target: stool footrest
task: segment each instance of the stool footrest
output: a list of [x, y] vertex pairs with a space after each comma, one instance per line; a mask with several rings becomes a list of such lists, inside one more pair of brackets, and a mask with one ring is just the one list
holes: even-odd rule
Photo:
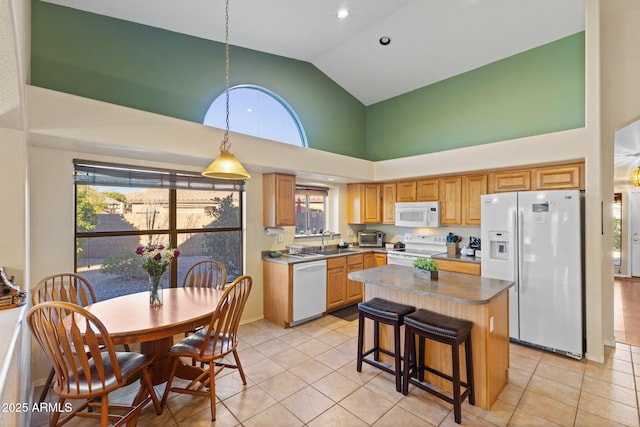
[[[455, 404], [454, 398], [442, 393], [429, 383], [427, 382], [422, 382], [415, 378], [410, 378], [409, 383], [425, 391], [442, 399], [451, 404]], [[465, 383], [461, 383], [461, 386], [465, 387], [465, 391], [461, 393], [460, 398], [461, 402], [468, 397], [471, 391], [470, 387]]]

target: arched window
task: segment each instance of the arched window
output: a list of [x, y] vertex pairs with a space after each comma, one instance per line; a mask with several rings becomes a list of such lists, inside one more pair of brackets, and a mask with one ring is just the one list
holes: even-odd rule
[[[267, 89], [253, 85], [239, 85], [229, 89], [229, 126], [231, 131], [304, 147], [308, 146], [303, 127], [294, 111], [282, 98]], [[213, 101], [206, 114], [203, 123], [209, 126], [226, 129], [225, 119], [226, 114], [225, 103], [225, 94], [223, 93]]]

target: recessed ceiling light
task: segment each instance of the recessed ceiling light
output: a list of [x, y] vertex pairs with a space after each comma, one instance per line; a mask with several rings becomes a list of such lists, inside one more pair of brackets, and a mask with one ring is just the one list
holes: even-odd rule
[[340, 19], [344, 19], [349, 16], [349, 11], [346, 9], [342, 9], [337, 12], [337, 18]]
[[333, 178], [328, 178], [328, 181], [334, 181], [337, 179]]
[[384, 46], [386, 46], [390, 44], [391, 42], [391, 38], [387, 36], [384, 36], [379, 39], [379, 43]]

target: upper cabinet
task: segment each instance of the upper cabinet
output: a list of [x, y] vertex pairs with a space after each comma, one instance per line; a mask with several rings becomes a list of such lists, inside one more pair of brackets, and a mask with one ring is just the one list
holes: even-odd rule
[[439, 201], [439, 180], [434, 178], [435, 179], [423, 179], [417, 180], [417, 190], [416, 201]]
[[584, 189], [584, 163], [569, 164], [539, 167], [517, 170], [497, 171], [489, 174], [489, 193], [520, 191], [551, 190], [568, 189]]
[[481, 213], [481, 197], [483, 194], [487, 194], [488, 184], [488, 179], [486, 174], [479, 175], [470, 175], [462, 177], [462, 216], [463, 224], [468, 225], [480, 225]]
[[295, 226], [295, 201], [296, 179], [294, 175], [272, 173], [263, 175], [263, 225], [266, 227], [272, 227]]
[[395, 203], [397, 200], [397, 188], [396, 183], [383, 183], [382, 186], [382, 224], [395, 224]]
[[416, 201], [417, 180], [413, 180], [411, 181], [401, 181], [396, 183], [397, 191], [397, 195], [396, 202], [412, 202]]
[[459, 176], [453, 176], [449, 177], [444, 177], [439, 179], [440, 211], [440, 221], [441, 225], [460, 225], [462, 222], [462, 178]]
[[520, 191], [530, 191], [531, 187], [530, 170], [518, 170], [516, 171], [505, 171], [493, 172], [489, 174], [489, 193]]
[[546, 167], [536, 168], [532, 169], [531, 174], [532, 172], [533, 189], [538, 190], [571, 189], [584, 189], [584, 164], [573, 164], [571, 165], [566, 165]]
[[382, 200], [381, 193], [381, 185], [370, 183], [360, 183], [356, 184], [347, 184], [348, 203], [347, 216], [348, 223], [355, 224], [378, 224], [382, 223], [382, 209], [381, 204]]

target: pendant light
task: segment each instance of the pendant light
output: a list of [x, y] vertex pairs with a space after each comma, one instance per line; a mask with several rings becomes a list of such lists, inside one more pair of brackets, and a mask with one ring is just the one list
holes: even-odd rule
[[630, 178], [634, 186], [640, 186], [640, 166], [638, 166], [636, 170], [633, 173]]
[[243, 180], [251, 177], [242, 165], [229, 150], [230, 146], [229, 135], [229, 100], [230, 78], [229, 41], [229, 0], [225, 0], [225, 78], [226, 124], [224, 136], [220, 146], [220, 154], [202, 173], [203, 176], [213, 178], [235, 180]]

